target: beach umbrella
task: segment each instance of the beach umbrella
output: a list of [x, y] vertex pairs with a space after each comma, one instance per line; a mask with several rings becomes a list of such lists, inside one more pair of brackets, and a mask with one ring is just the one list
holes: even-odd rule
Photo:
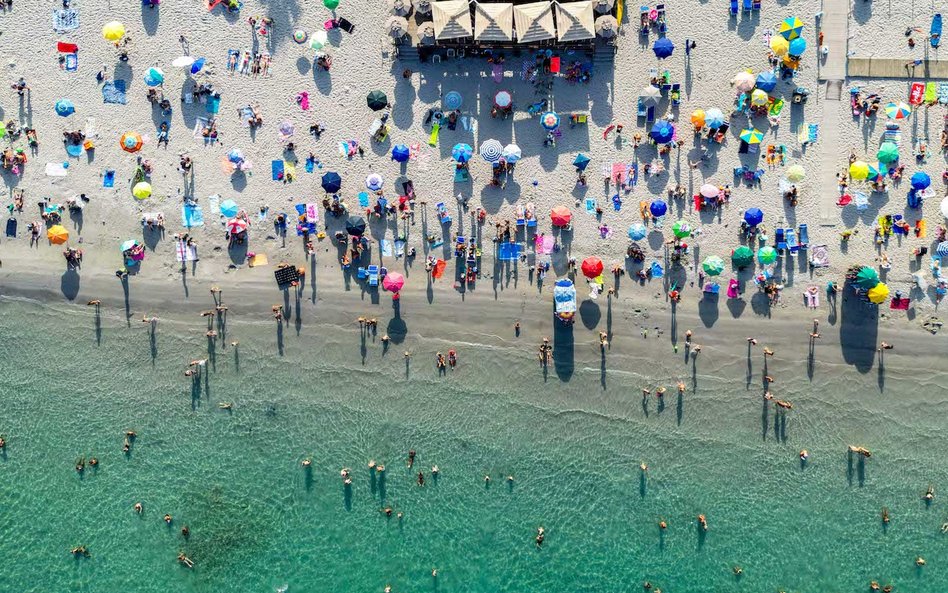
[[301, 44], [307, 40], [308, 36], [305, 31], [300, 29], [296, 29], [293, 33], [293, 39], [296, 43]]
[[697, 127], [703, 127], [706, 122], [706, 115], [703, 109], [698, 109], [693, 111], [690, 117], [690, 120], [693, 125]]
[[650, 132], [650, 137], [658, 143], [661, 144], [665, 144], [671, 142], [674, 136], [675, 130], [673, 125], [669, 122], [665, 120], [660, 120], [653, 125]]
[[705, 119], [708, 126], [712, 128], [719, 128], [725, 121], [725, 117], [722, 111], [716, 108], [710, 108], [705, 113]]
[[436, 33], [434, 23], [429, 21], [418, 25], [417, 32], [421, 43], [427, 45], [433, 45], [436, 39]]
[[676, 221], [672, 228], [673, 233], [675, 237], [680, 239], [687, 237], [691, 235], [691, 231], [690, 226], [687, 222], [679, 220], [680, 221]]
[[452, 150], [452, 158], [459, 163], [465, 163], [469, 161], [473, 153], [473, 149], [470, 145], [463, 143], [457, 143]]
[[948, 219], [948, 197], [947, 197], [941, 202], [940, 207], [940, 209], [941, 213], [944, 218]]
[[596, 12], [603, 14], [611, 12], [612, 8], [615, 4], [615, 0], [593, 0], [592, 4]]
[[408, 31], [408, 20], [401, 16], [392, 16], [386, 21], [384, 30], [388, 33], [389, 36], [398, 39], [406, 35]]
[[646, 105], [657, 105], [660, 101], [662, 97], [660, 89], [652, 84], [643, 88], [640, 92], [639, 99]]
[[778, 81], [776, 75], [770, 71], [759, 73], [756, 79], [756, 88], [764, 91], [768, 93], [775, 89]]
[[657, 58], [662, 59], [666, 58], [672, 55], [675, 46], [671, 40], [666, 37], [657, 39], [653, 46], [653, 51]]
[[522, 157], [522, 151], [518, 145], [511, 143], [504, 147], [502, 154], [503, 157], [507, 162], [512, 164], [518, 162]]
[[771, 50], [776, 56], [781, 57], [787, 54], [789, 50], [789, 41], [780, 35], [771, 37], [770, 46]]
[[392, 13], [402, 17], [407, 16], [411, 12], [412, 6], [411, 2], [408, 0], [389, 0], [389, 6]]
[[918, 190], [923, 190], [927, 188], [931, 185], [931, 180], [928, 174], [922, 171], [918, 171], [912, 175], [911, 180], [911, 185], [913, 189]]
[[867, 180], [871, 182], [878, 182], [883, 180], [885, 176], [887, 169], [881, 162], [876, 165], [878, 166], [868, 165], [868, 171]]
[[480, 156], [488, 162], [493, 163], [499, 161], [502, 156], [503, 151], [503, 147], [500, 142], [494, 139], [489, 139], [481, 144], [480, 149]]
[[127, 152], [135, 153], [143, 147], [143, 139], [141, 135], [136, 132], [129, 131], [123, 134], [120, 138], [120, 147]]
[[807, 46], [805, 39], [801, 38], [797, 38], [790, 41], [788, 51], [788, 56], [798, 57], [802, 55], [805, 50]]
[[328, 33], [324, 30], [316, 30], [310, 37], [309, 48], [315, 50], [319, 50], [323, 48], [328, 42]]
[[907, 118], [912, 112], [911, 108], [903, 102], [890, 102], [883, 107], [888, 118], [898, 120]]
[[172, 66], [179, 68], [189, 67], [194, 63], [195, 59], [193, 56], [189, 56], [181, 56], [177, 58], [172, 61]]
[[584, 259], [581, 265], [581, 270], [584, 276], [591, 279], [596, 278], [601, 275], [604, 269], [604, 265], [601, 259], [597, 257], [589, 257]]
[[584, 171], [590, 162], [590, 158], [580, 152], [574, 159], [573, 164], [579, 171]]
[[544, 129], [550, 131], [554, 130], [559, 127], [560, 120], [559, 116], [554, 112], [551, 111], [543, 113], [540, 117], [540, 122]]
[[245, 160], [242, 151], [238, 148], [235, 147], [228, 152], [227, 158], [230, 163], [236, 164], [240, 164]]
[[731, 81], [739, 92], [746, 92], [752, 90], [756, 84], [756, 78], [750, 73], [746, 71], [739, 71]]
[[793, 183], [802, 181], [805, 177], [805, 171], [802, 165], [796, 164], [789, 167], [786, 172], [786, 178]]
[[134, 197], [140, 200], [148, 198], [152, 193], [152, 188], [151, 184], [145, 181], [141, 181], [133, 187], [132, 192]]
[[152, 87], [159, 86], [164, 83], [165, 76], [164, 72], [159, 68], [155, 67], [151, 67], [146, 72], [143, 78], [146, 85]]
[[432, 10], [431, 0], [412, 0], [412, 4], [413, 4], [416, 12], [423, 14], [431, 14]]
[[764, 90], [757, 88], [752, 91], [751, 96], [751, 104], [758, 107], [767, 105], [770, 99], [769, 95]]
[[665, 215], [667, 211], [667, 205], [663, 200], [657, 199], [650, 203], [649, 211], [653, 217], [657, 218], [661, 217]]
[[190, 74], [196, 74], [202, 69], [206, 62], [205, 58], [202, 57], [195, 60], [190, 69]]
[[755, 128], [745, 128], [740, 134], [740, 139], [744, 142], [748, 144], [759, 144], [763, 139], [763, 133]]
[[443, 109], [450, 111], [456, 110], [460, 108], [463, 102], [462, 95], [456, 91], [450, 91], [445, 94], [442, 100]]
[[699, 191], [700, 195], [706, 198], [717, 198], [720, 192], [719, 187], [709, 183], [705, 183], [700, 187]]
[[326, 8], [330, 10], [335, 10], [338, 6], [340, 2], [340, 0], [323, 0], [323, 3]]
[[759, 262], [764, 265], [768, 265], [773, 263], [777, 257], [777, 252], [773, 247], [769, 246], [764, 246], [759, 249], [757, 253], [757, 257]]
[[869, 167], [866, 162], [857, 160], [852, 163], [849, 168], [850, 177], [855, 180], [865, 180], [869, 174]]
[[899, 158], [898, 146], [894, 142], [886, 141], [881, 144], [876, 156], [879, 162], [888, 164], [897, 161]]
[[50, 242], [57, 245], [66, 243], [69, 237], [67, 229], [60, 225], [54, 225], [47, 230], [47, 237]]
[[628, 234], [629, 239], [634, 241], [642, 239], [646, 236], [647, 230], [645, 226], [641, 223], [634, 223], [629, 227]]
[[376, 90], [368, 92], [366, 99], [368, 107], [374, 111], [385, 109], [388, 104], [387, 96], [383, 92]]
[[341, 187], [341, 178], [338, 173], [330, 171], [324, 174], [321, 179], [321, 187], [328, 193], [335, 193], [339, 191]]
[[723, 272], [726, 263], [718, 256], [708, 256], [702, 264], [703, 271], [710, 276], [716, 276]]
[[608, 15], [604, 15], [596, 18], [594, 25], [596, 32], [600, 37], [607, 38], [611, 38], [616, 35], [618, 28], [618, 23], [615, 17]]
[[759, 208], [753, 207], [746, 210], [743, 217], [746, 223], [751, 226], [757, 226], [764, 220], [764, 214]]
[[384, 180], [380, 174], [376, 173], [372, 173], [367, 176], [365, 183], [367, 188], [373, 191], [378, 191], [382, 189]]
[[118, 42], [125, 34], [125, 28], [123, 24], [117, 21], [112, 21], [104, 24], [102, 31], [103, 38], [112, 42]]
[[405, 280], [404, 276], [400, 273], [392, 271], [388, 271], [382, 281], [382, 288], [391, 292], [399, 292], [402, 288], [404, 286]]
[[793, 40], [799, 37], [805, 24], [797, 17], [791, 17], [786, 19], [779, 25], [778, 32], [783, 38], [789, 41]]
[[129, 239], [120, 244], [120, 252], [125, 253], [133, 249], [138, 246], [138, 241], [134, 239]]
[[855, 281], [857, 286], [864, 290], [868, 290], [877, 285], [880, 281], [878, 273], [874, 268], [867, 266], [863, 266], [858, 270]]
[[551, 211], [551, 221], [554, 226], [563, 227], [567, 226], [570, 222], [572, 217], [570, 210], [564, 206], [556, 206]]
[[237, 235], [247, 230], [248, 224], [244, 219], [233, 218], [228, 220], [226, 226], [228, 232], [232, 235]]
[[400, 163], [407, 162], [410, 157], [410, 150], [408, 146], [401, 144], [393, 146], [391, 159], [396, 161]]
[[941, 241], [937, 246], [935, 251], [937, 255], [943, 257], [948, 255], [948, 241]]
[[867, 296], [870, 302], [876, 304], [884, 303], [889, 295], [889, 288], [885, 283], [879, 282], [877, 285], [867, 291]]
[[227, 199], [220, 203], [219, 207], [221, 214], [227, 218], [234, 218], [238, 214], [239, 208], [236, 202], [231, 199]]
[[500, 90], [494, 95], [493, 103], [496, 107], [504, 109], [511, 107], [512, 103], [512, 95], [510, 91], [504, 90]]
[[366, 227], [366, 222], [364, 218], [360, 216], [350, 216], [346, 222], [346, 230], [349, 235], [356, 236], [361, 236], [364, 234]]
[[752, 250], [748, 247], [743, 245], [736, 248], [732, 253], [731, 257], [733, 265], [739, 268], [746, 267], [752, 264], [754, 255]]
[[63, 117], [67, 117], [75, 112], [75, 107], [73, 103], [68, 99], [61, 99], [56, 102], [54, 109], [56, 114]]

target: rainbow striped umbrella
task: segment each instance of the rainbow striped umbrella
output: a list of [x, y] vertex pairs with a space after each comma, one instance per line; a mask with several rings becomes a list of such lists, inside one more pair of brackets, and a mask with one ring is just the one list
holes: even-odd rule
[[550, 131], [554, 130], [559, 127], [560, 120], [559, 116], [553, 111], [544, 113], [540, 116], [540, 120], [541, 124], [545, 129]]
[[912, 112], [911, 108], [903, 102], [891, 102], [886, 104], [884, 109], [886, 114], [889, 118], [898, 120], [907, 118]]

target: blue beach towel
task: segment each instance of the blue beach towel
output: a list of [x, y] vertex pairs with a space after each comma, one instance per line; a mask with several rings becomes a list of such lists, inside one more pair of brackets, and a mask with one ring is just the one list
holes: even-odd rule
[[78, 29], [80, 24], [79, 19], [79, 12], [74, 9], [59, 9], [52, 11], [52, 27], [54, 31], [61, 32]]
[[284, 178], [284, 162], [281, 160], [273, 160], [271, 163], [271, 174], [272, 180], [277, 180], [282, 181]]
[[368, 194], [365, 192], [360, 192], [358, 196], [360, 207], [364, 208], [368, 208], [370, 203]]
[[104, 83], [102, 90], [103, 100], [105, 103], [120, 104], [127, 104], [126, 91], [126, 81], [122, 80], [111, 80]]
[[73, 72], [77, 71], [78, 67], [78, 54], [75, 53], [65, 54], [65, 70], [69, 72]]
[[110, 188], [114, 187], [114, 183], [115, 171], [113, 170], [106, 170], [103, 179], [103, 187]]
[[83, 150], [82, 144], [66, 144], [65, 147], [66, 151], [69, 156], [78, 158], [82, 154]]
[[16, 218], [11, 218], [7, 220], [6, 227], [6, 236], [11, 237], [16, 237], [18, 223]]
[[203, 212], [200, 206], [192, 204], [186, 204], [182, 206], [182, 225], [188, 228], [203, 226], [204, 224]]
[[206, 108], [207, 113], [211, 114], [215, 114], [219, 113], [221, 98], [212, 96], [207, 99]]

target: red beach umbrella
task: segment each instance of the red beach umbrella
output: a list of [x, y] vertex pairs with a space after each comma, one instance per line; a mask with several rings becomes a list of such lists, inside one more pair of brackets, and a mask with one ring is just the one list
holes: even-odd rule
[[596, 257], [589, 257], [584, 259], [581, 265], [582, 274], [588, 278], [596, 278], [602, 274], [604, 267], [602, 260]]
[[570, 210], [564, 206], [556, 206], [551, 211], [551, 218], [553, 226], [564, 227], [570, 223], [572, 216]]

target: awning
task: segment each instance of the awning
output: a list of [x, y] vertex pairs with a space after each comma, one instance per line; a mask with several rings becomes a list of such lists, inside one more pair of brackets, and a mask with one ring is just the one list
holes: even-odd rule
[[595, 38], [594, 17], [593, 5], [591, 0], [561, 3], [556, 3], [556, 28], [558, 41], [575, 41]]
[[474, 27], [474, 39], [481, 41], [513, 41], [513, 3], [485, 3], [475, 2]]
[[528, 4], [514, 6], [514, 12], [517, 41], [521, 43], [527, 43], [554, 38], [556, 33], [553, 17], [552, 2], [536, 2]]
[[440, 40], [460, 38], [472, 36], [473, 30], [469, 7], [467, 0], [445, 0], [431, 3], [436, 38]]

